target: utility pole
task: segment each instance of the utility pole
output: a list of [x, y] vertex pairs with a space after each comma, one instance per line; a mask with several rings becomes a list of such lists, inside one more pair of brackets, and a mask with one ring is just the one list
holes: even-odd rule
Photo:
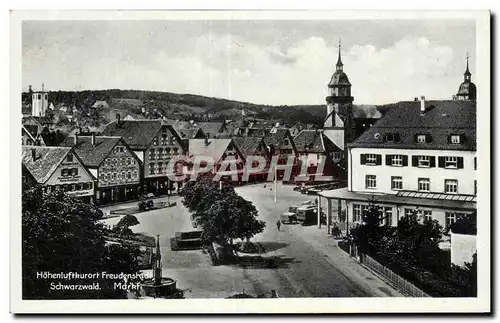
[[274, 178], [275, 176], [274, 189], [274, 199], [276, 204], [277, 202], [277, 166], [275, 163], [275, 174]]

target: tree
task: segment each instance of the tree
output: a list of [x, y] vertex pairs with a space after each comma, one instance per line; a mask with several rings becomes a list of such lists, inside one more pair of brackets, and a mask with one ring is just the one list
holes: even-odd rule
[[477, 233], [477, 213], [475, 212], [471, 214], [462, 214], [458, 216], [456, 222], [450, 225], [449, 230], [454, 233], [461, 234], [476, 235]]
[[232, 245], [234, 239], [244, 239], [249, 240], [256, 234], [262, 232], [265, 226], [265, 222], [257, 219], [258, 212], [254, 205], [237, 194], [232, 186], [225, 186], [219, 190], [217, 183], [212, 181], [209, 177], [204, 177], [195, 182], [187, 183], [183, 189], [181, 194], [184, 198], [183, 203], [186, 206], [199, 217], [201, 226], [203, 227], [203, 238], [209, 241], [216, 242], [224, 246]]
[[351, 229], [351, 233], [354, 243], [359, 247], [361, 252], [366, 253], [372, 253], [377, 246], [381, 238], [385, 236], [386, 228], [382, 227], [381, 224], [384, 218], [381, 208], [376, 204], [373, 196], [366, 209], [363, 210], [361, 217], [362, 223]]
[[[66, 273], [93, 274], [105, 271], [111, 273], [133, 273], [138, 271], [138, 264], [135, 256], [137, 252], [136, 247], [123, 247], [119, 245], [110, 246], [106, 244], [105, 237], [109, 229], [101, 222], [102, 212], [95, 206], [84, 203], [77, 198], [71, 197], [59, 191], [44, 193], [40, 186], [23, 192], [22, 201], [22, 273], [23, 281], [22, 290], [24, 299], [67, 299], [100, 298], [126, 298], [124, 291], [112, 288], [113, 281], [97, 277], [91, 278], [63, 279], [43, 279], [38, 275], [45, 272], [56, 273]], [[77, 290], [53, 289], [51, 284], [76, 285], [89, 285], [97, 282], [102, 290]]]
[[136, 217], [132, 215], [128, 214], [129, 215], [126, 215], [116, 224], [115, 229], [117, 232], [128, 235], [132, 234], [130, 227], [133, 226], [140, 224]]
[[213, 202], [214, 198], [216, 198], [216, 194], [207, 194], [209, 191], [213, 193], [218, 192], [219, 188], [218, 184], [212, 180], [213, 177], [207, 174], [201, 176], [195, 181], [187, 181], [184, 186], [181, 192], [181, 196], [183, 197], [183, 203], [191, 212], [195, 212], [199, 209], [203, 209], [205, 204]]

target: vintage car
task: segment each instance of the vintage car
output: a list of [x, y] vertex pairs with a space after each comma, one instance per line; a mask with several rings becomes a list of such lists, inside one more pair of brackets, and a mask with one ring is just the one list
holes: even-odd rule
[[[317, 224], [317, 214], [318, 210], [316, 205], [306, 205], [299, 207], [297, 210], [297, 221], [303, 225], [310, 225]], [[321, 220], [321, 224], [326, 222], [326, 218], [324, 213], [322, 212], [320, 222]]]
[[307, 200], [309, 201], [302, 202], [302, 203], [298, 205], [294, 205], [290, 206], [288, 212], [295, 213], [296, 213], [298, 208], [307, 205], [316, 205], [316, 200]]
[[280, 221], [283, 223], [297, 223], [297, 218], [295, 213], [291, 212], [283, 212], [280, 216]]

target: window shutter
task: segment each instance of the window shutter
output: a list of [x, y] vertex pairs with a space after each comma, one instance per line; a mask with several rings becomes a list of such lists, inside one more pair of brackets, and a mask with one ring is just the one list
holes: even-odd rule
[[398, 133], [394, 133], [394, 142], [399, 142], [400, 140], [400, 134]]
[[414, 137], [414, 142], [418, 142], [418, 134], [415, 134]]
[[450, 145], [451, 141], [451, 135], [448, 135], [447, 137], [447, 141]]
[[392, 155], [386, 155], [386, 165], [391, 165], [392, 159]]
[[362, 165], [366, 164], [366, 154], [361, 154], [360, 157], [360, 162]]
[[445, 157], [438, 157], [438, 167], [443, 168], [445, 167]]
[[418, 167], [418, 156], [412, 156], [412, 166], [414, 167]]
[[435, 167], [435, 156], [430, 156], [430, 167]]
[[427, 144], [428, 143], [432, 142], [432, 136], [429, 134], [426, 134], [425, 136]]
[[458, 157], [457, 160], [457, 167], [458, 169], [462, 169], [464, 168], [463, 157]]
[[402, 158], [403, 166], [408, 166], [408, 157], [407, 155], [403, 155]]
[[376, 165], [381, 165], [382, 163], [382, 156], [380, 155], [376, 155]]

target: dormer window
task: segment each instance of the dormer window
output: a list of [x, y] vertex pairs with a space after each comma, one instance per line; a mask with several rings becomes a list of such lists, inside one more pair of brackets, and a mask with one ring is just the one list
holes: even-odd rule
[[[385, 136], [385, 141], [388, 142], [398, 142], [400, 141], [400, 137], [399, 133], [386, 133]], [[368, 125], [367, 125], [368, 127], [370, 126]]]
[[451, 135], [450, 138], [450, 143], [453, 144], [461, 144], [461, 136], [459, 135]]
[[420, 143], [426, 143], [426, 135], [417, 135], [417, 142]]

